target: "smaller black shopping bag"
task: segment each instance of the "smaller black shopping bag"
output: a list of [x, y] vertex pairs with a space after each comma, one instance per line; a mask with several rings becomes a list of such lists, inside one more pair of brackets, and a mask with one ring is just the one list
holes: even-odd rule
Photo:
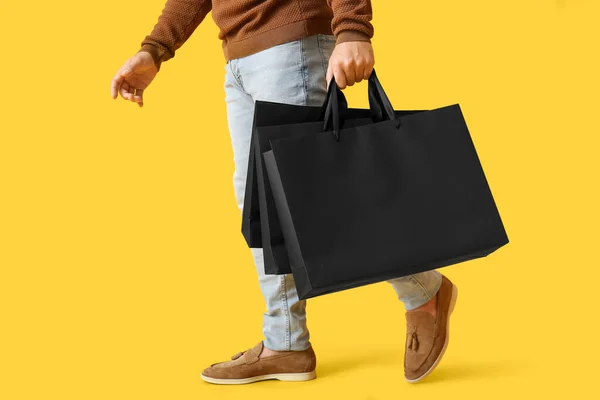
[[[247, 243], [249, 248], [263, 248], [259, 199], [259, 178], [257, 174], [258, 170], [256, 160], [262, 158], [255, 156], [255, 149], [258, 148], [257, 130], [269, 126], [309, 122], [322, 121], [325, 115], [327, 102], [322, 106], [312, 107], [258, 100], [255, 101], [251, 141], [249, 151], [247, 174], [242, 215], [242, 233]], [[339, 100], [345, 103], [345, 98]], [[275, 242], [279, 239], [274, 238]]]
[[344, 106], [339, 104], [335, 81], [330, 86], [328, 100], [331, 104], [325, 126], [326, 131], [307, 134], [302, 126], [287, 125], [279, 128], [286, 134], [270, 141], [272, 150], [263, 153], [265, 163], [290, 262], [300, 299], [308, 298], [446, 266], [487, 255], [509, 242], [461, 110], [458, 104], [397, 117], [374, 71], [369, 78], [371, 107], [378, 103], [372, 114], [382, 113], [384, 118], [381, 122], [349, 127], [343, 119]]
[[[326, 112], [327, 101], [321, 106], [304, 106], [257, 100], [255, 104], [251, 141], [249, 151], [247, 174], [242, 215], [242, 233], [247, 243], [250, 248], [263, 248], [264, 255], [265, 273], [270, 274], [285, 274], [291, 272], [287, 258], [287, 254], [283, 242], [283, 236], [280, 230], [268, 182], [263, 176], [263, 172], [261, 142], [265, 147], [265, 142], [259, 138], [258, 132], [272, 125], [278, 125], [322, 121]], [[342, 104], [347, 104], [342, 94], [339, 100]], [[270, 147], [264, 149], [270, 150]]]

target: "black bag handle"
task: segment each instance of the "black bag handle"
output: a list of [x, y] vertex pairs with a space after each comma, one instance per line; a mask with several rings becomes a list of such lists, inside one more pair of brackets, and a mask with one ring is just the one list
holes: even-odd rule
[[[337, 89], [337, 96], [338, 104], [343, 110], [347, 109], [348, 105], [346, 98], [342, 91], [336, 85], [332, 85], [330, 81], [324, 103], [321, 107], [321, 112], [319, 117], [319, 121], [323, 121], [330, 117], [332, 103], [330, 99], [333, 95], [333, 90]], [[332, 77], [332, 82], [336, 82], [333, 79]]]
[[386, 120], [397, 120], [394, 109], [379, 80], [374, 69], [373, 68], [368, 80], [369, 85], [368, 87], [370, 111], [374, 122], [380, 122]]
[[[324, 120], [323, 131], [328, 131], [331, 124], [332, 126], [333, 135], [337, 142], [339, 139], [339, 131], [343, 125], [344, 117], [347, 111], [348, 105], [345, 97], [337, 85], [334, 77], [332, 77], [329, 86], [325, 102], [323, 106]], [[374, 69], [373, 69], [368, 80], [368, 87], [370, 111], [370, 115], [374, 122], [380, 122], [386, 120], [393, 120], [397, 121], [396, 127], [399, 128], [400, 122], [395, 115], [393, 107], [378, 79]]]
[[339, 141], [339, 131], [343, 122], [340, 114], [344, 114], [347, 109], [347, 101], [342, 91], [338, 87], [333, 76], [330, 81], [328, 90], [324, 105], [325, 107], [325, 111], [323, 131], [327, 131], [331, 122], [334, 138]]

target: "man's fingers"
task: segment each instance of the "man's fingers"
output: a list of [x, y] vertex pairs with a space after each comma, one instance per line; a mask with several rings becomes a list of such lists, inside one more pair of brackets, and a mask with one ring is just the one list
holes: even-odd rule
[[130, 92], [130, 88], [128, 83], [125, 80], [121, 86], [120, 91], [120, 93], [122, 98], [128, 100], [130, 100], [132, 95]]
[[130, 86], [128, 92], [129, 96], [128, 99], [133, 102], [135, 102], [134, 95], [135, 97], [136, 92], [136, 88]]
[[346, 77], [344, 71], [341, 67], [340, 65], [335, 65], [331, 68], [333, 69], [333, 74], [338, 87], [343, 90], [346, 86], [346, 81], [347, 83]]
[[134, 95], [134, 99], [139, 100], [141, 100], [144, 92], [142, 89], [134, 89], [135, 91]]
[[121, 74], [119, 72], [113, 79], [111, 83], [111, 98], [116, 99], [119, 90], [124, 80]]
[[331, 63], [328, 63], [328, 66], [326, 74], [326, 88], [329, 89], [329, 85], [333, 76], [332, 66]]
[[372, 72], [373, 68], [372, 64], [371, 66], [364, 67], [363, 75], [363, 79], [365, 80], [369, 79], [370, 76]]
[[345, 74], [346, 82], [345, 82], [347, 86], [351, 86], [354, 85], [356, 76], [355, 75], [355, 64], [352, 62], [345, 64], [343, 69]]
[[120, 91], [121, 97], [126, 100], [129, 100], [130, 93], [129, 92], [129, 88], [125, 86], [127, 85], [125, 83], [121, 86]]
[[139, 103], [143, 102], [143, 90], [139, 89], [136, 89], [133, 97], [133, 101]]
[[143, 105], [143, 94], [144, 90], [135, 88], [129, 85], [129, 84], [119, 72], [118, 76], [113, 79], [113, 83], [111, 87], [111, 93], [114, 99], [118, 92], [123, 99], [131, 101], [137, 103], [141, 108]]
[[357, 83], [361, 82], [364, 78], [365, 73], [366, 65], [364, 61], [363, 61], [356, 63], [355, 72], [355, 83]]
[[120, 69], [114, 77], [112, 81], [111, 88], [111, 97], [116, 98], [118, 93], [120, 90], [122, 85], [125, 81], [125, 77], [131, 73], [131, 65], [127, 64]]

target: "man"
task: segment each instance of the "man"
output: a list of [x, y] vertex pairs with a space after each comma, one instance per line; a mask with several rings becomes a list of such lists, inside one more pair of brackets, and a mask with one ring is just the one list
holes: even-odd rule
[[[114, 100], [119, 93], [125, 99], [143, 106], [143, 93], [159, 71], [162, 63], [172, 58], [210, 11], [219, 28], [226, 62], [225, 87], [228, 123], [235, 160], [234, 187], [238, 208], [242, 210], [253, 115], [254, 100], [259, 100], [304, 105], [320, 105], [324, 102], [328, 84], [332, 75], [341, 89], [368, 78], [375, 64], [371, 40], [373, 34], [371, 0], [211, 0], [168, 0], [151, 34], [145, 37], [138, 52], [125, 62], [111, 82], [111, 94]], [[201, 377], [211, 383], [238, 384], [270, 379], [301, 381], [315, 378], [316, 357], [309, 340], [305, 310], [306, 300], [299, 300], [292, 275], [265, 275], [262, 249], [252, 249], [261, 289], [267, 308], [263, 321], [264, 340], [248, 350], [235, 354], [231, 360], [215, 364], [204, 370]], [[428, 375], [441, 359], [448, 341], [448, 321], [457, 295], [456, 288], [447, 277], [434, 270], [389, 280], [406, 309], [407, 330], [404, 368], [406, 381], [416, 382]]]

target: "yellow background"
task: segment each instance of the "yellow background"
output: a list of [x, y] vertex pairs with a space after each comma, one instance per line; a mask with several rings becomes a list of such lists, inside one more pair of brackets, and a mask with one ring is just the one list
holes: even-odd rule
[[[233, 157], [227, 129], [223, 89], [224, 63], [216, 28], [210, 15], [160, 73], [145, 95], [145, 107], [110, 97], [110, 80], [124, 61], [133, 54], [162, 11], [164, 0], [1, 2], [0, 15], [2, 45], [0, 119], [0, 399], [30, 399], [406, 399], [590, 398], [597, 396], [598, 322], [598, 190], [600, 118], [599, 2], [594, 0], [420, 1], [374, 1], [375, 51], [377, 72], [396, 109], [432, 108], [460, 102], [512, 243], [488, 257], [442, 270], [459, 285], [460, 295], [453, 319], [450, 347], [435, 373], [416, 386], [403, 381], [404, 310], [386, 282], [309, 300], [308, 317], [312, 341], [318, 356], [317, 380], [305, 383], [266, 382], [238, 387], [211, 386], [198, 378], [202, 369], [260, 341], [263, 306], [251, 257], [239, 230], [240, 220], [232, 189]], [[366, 84], [360, 84], [346, 90], [351, 106], [367, 107]]]

